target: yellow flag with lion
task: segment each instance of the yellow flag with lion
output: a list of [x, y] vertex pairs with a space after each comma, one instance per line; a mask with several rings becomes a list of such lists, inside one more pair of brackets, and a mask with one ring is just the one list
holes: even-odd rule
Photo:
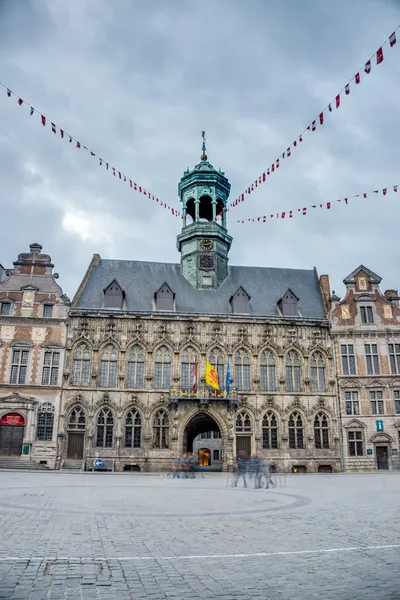
[[219, 391], [219, 381], [218, 372], [213, 368], [211, 364], [207, 361], [206, 364], [206, 371], [205, 375], [206, 383], [214, 388]]

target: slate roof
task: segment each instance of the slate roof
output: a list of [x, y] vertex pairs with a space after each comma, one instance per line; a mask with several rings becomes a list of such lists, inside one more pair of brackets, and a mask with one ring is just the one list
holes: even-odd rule
[[256, 316], [278, 316], [277, 303], [289, 287], [299, 299], [299, 315], [308, 318], [325, 319], [322, 297], [314, 270], [308, 270], [262, 267], [230, 266], [228, 277], [218, 290], [197, 290], [182, 276], [179, 264], [121, 260], [100, 259], [99, 263], [93, 266], [85, 286], [76, 304], [77, 309], [102, 309], [104, 298], [104, 290], [114, 278], [126, 293], [126, 305], [125, 310], [135, 312], [153, 311], [154, 293], [166, 282], [175, 295], [175, 313], [218, 314], [232, 314], [229, 300], [241, 285], [250, 297], [249, 314]]

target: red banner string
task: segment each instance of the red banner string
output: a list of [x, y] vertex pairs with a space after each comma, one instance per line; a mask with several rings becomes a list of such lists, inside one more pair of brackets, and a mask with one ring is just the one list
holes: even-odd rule
[[318, 123], [321, 127], [324, 122], [324, 115], [333, 110], [332, 108], [333, 104], [337, 110], [341, 105], [341, 96], [350, 94], [350, 85], [353, 81], [358, 85], [362, 79], [360, 74], [363, 69], [366, 74], [371, 73], [372, 65], [371, 61], [376, 57], [376, 64], [379, 65], [384, 61], [383, 48], [387, 43], [392, 48], [396, 43], [396, 32], [400, 26], [399, 24], [395, 30], [385, 41], [382, 45], [370, 58], [365, 64], [335, 96], [310, 124], [303, 131], [272, 164], [267, 170], [263, 173], [241, 194], [224, 209], [225, 211], [235, 207], [240, 203], [244, 201], [246, 196], [252, 193], [263, 183], [267, 182], [268, 177], [279, 168], [281, 159], [289, 158], [292, 154], [293, 150], [303, 142], [303, 136], [309, 131], [316, 132]]
[[[35, 108], [16, 94], [9, 88], [0, 81], [0, 86], [6, 90], [7, 96], [16, 98], [19, 106], [26, 105], [30, 110], [30, 116], [36, 114], [40, 116], [41, 123], [44, 127], [50, 124], [51, 130], [54, 134], [60, 133], [60, 138], [64, 138], [68, 139], [69, 143], [73, 142], [76, 148], [85, 150], [93, 157], [98, 159], [100, 167], [104, 165], [108, 171], [109, 169], [109, 163], [95, 153], [86, 146], [82, 144], [73, 136], [69, 134], [63, 129], [53, 122], [49, 121], [47, 117], [41, 113]], [[133, 181], [133, 180], [114, 167], [110, 167], [114, 177], [116, 177], [118, 173], [118, 179], [126, 183], [129, 183], [130, 188], [133, 190], [143, 194], [150, 199], [169, 211], [173, 216], [180, 217], [182, 212], [160, 200], [142, 186]]]
[[264, 223], [271, 219], [277, 219], [292, 218], [297, 212], [305, 216], [308, 209], [322, 208], [331, 209], [333, 203], [338, 202], [344, 202], [347, 206], [349, 200], [357, 198], [367, 198], [368, 195], [381, 193], [386, 197], [388, 190], [398, 191], [398, 184], [393, 186], [386, 187], [379, 190], [373, 190], [359, 194], [342, 198], [324, 203], [319, 203], [306, 207], [272, 213], [268, 215], [266, 215], [238, 220], [235, 222], [243, 224], [249, 222], [260, 222]]

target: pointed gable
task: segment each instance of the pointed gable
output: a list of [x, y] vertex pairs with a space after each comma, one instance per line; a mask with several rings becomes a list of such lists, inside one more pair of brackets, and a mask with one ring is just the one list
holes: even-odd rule
[[378, 285], [383, 279], [378, 275], [363, 265], [361, 265], [357, 268], [344, 279], [343, 282], [346, 285], [353, 283], [356, 283], [356, 276], [362, 274], [367, 276], [372, 284]]
[[278, 302], [277, 305], [283, 316], [298, 316], [298, 305], [299, 299], [290, 288], [289, 288]]
[[230, 299], [231, 308], [233, 313], [238, 314], [247, 314], [249, 311], [249, 307], [250, 297], [241, 285], [236, 292], [232, 296]]
[[174, 301], [175, 295], [167, 283], [165, 282], [158, 290], [155, 294], [156, 310], [159, 311], [174, 311]]
[[118, 283], [116, 279], [113, 279], [111, 283], [103, 290], [105, 296], [104, 303], [104, 307], [106, 308], [121, 309], [125, 295], [125, 293], [121, 287]]

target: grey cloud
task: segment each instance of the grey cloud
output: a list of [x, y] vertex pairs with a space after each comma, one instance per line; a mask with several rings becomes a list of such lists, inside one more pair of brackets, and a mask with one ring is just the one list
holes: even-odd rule
[[[115, 166], [171, 205], [178, 206], [177, 183], [186, 167], [195, 165], [200, 155], [200, 130], [207, 129], [209, 159], [224, 170], [232, 183], [232, 199], [262, 173], [337, 92], [399, 22], [399, 3], [379, 0], [338, 1], [334, 5], [316, 0], [278, 2], [227, 0], [135, 2], [120, 0], [116, 11], [107, 0], [33, 1], [0, 3], [0, 42], [4, 83]], [[329, 272], [336, 292], [341, 293], [341, 279], [362, 262], [384, 277], [385, 287], [397, 287], [398, 251], [388, 242], [397, 236], [398, 202], [391, 197], [359, 200], [310, 214], [259, 225], [234, 223], [241, 218], [296, 208], [398, 183], [396, 124], [398, 117], [400, 39], [393, 51], [385, 46], [385, 61], [346, 98], [341, 109], [329, 115], [323, 127], [304, 142], [269, 181], [239, 207], [229, 212], [229, 231], [234, 236], [231, 264], [309, 267], [316, 265], [320, 273]], [[181, 222], [101, 169], [95, 159], [58, 138], [0, 91], [0, 138], [1, 214], [8, 224], [1, 237], [0, 262], [9, 265], [33, 241], [39, 241], [52, 256], [65, 291], [72, 296], [94, 252], [110, 258], [179, 261], [175, 240]]]

